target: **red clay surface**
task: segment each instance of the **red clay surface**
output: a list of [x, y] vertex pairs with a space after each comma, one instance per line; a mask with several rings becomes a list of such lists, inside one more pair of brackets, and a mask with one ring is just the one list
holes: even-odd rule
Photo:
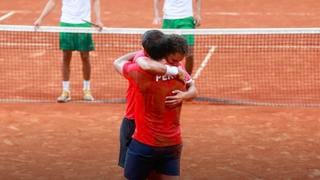
[[[238, 27], [242, 28], [273, 27], [319, 27], [320, 13], [320, 8], [317, 0], [298, 0], [294, 1], [286, 0], [272, 0], [267, 2], [264, 0], [207, 0], [202, 2], [202, 28], [233, 28]], [[101, 0], [102, 19], [106, 27], [159, 27], [152, 24], [153, 13], [152, 6], [152, 1], [148, 0], [130, 1], [128, 0], [124, 1], [110, 2], [106, 0]], [[14, 2], [0, 1], [0, 15], [13, 10], [18, 14], [2, 21], [1, 24], [20, 24], [29, 25], [33, 23], [40, 13], [47, 1], [45, 0], [38, 0], [37, 3], [29, 3], [24, 0], [15, 0]], [[45, 20], [44, 25], [57, 25], [59, 21], [60, 11], [60, 1], [57, 0], [58, 5]]]
[[[241, 106], [223, 106], [199, 104], [186, 104], [183, 108], [181, 121], [183, 130], [184, 144], [182, 159], [182, 179], [303, 179], [320, 179], [320, 118], [319, 109], [307, 108], [285, 108]], [[0, 104], [0, 179], [58, 179], [122, 179], [121, 169], [117, 167], [119, 126], [125, 109], [124, 104]], [[218, 27], [319, 27], [320, 13], [320, 7], [317, 0], [282, 1], [248, 0], [237, 1], [233, 0], [205, 0], [203, 4], [203, 28]], [[103, 21], [106, 26], [113, 27], [157, 27], [152, 24], [152, 0], [110, 2], [102, 0]], [[13, 9], [18, 13], [0, 22], [2, 24], [16, 24], [31, 25], [36, 18], [47, 1], [39, 0], [36, 4], [21, 0], [15, 0], [14, 2], [0, 1], [0, 16]], [[56, 25], [59, 20], [59, 7], [46, 18], [44, 25]]]
[[[304, 109], [253, 107], [247, 106], [219, 106], [199, 104], [186, 104], [183, 108], [181, 121], [183, 130], [184, 144], [182, 159], [182, 179], [311, 179], [320, 179], [320, 157], [319, 142], [320, 114], [318, 109]], [[0, 179], [121, 179], [122, 174], [121, 169], [117, 167], [119, 126], [125, 106], [121, 104], [108, 105], [72, 104], [0, 104], [0, 119], [1, 123], [0, 130]]]

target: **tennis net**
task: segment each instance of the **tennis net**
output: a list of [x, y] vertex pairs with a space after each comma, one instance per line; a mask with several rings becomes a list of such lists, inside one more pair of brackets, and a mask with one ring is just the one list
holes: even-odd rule
[[[207, 29], [185, 30], [161, 30], [166, 33], [185, 34], [194, 34], [195, 38], [194, 52], [195, 58], [195, 64], [192, 75], [195, 80], [200, 95], [195, 101], [214, 103], [284, 106], [320, 106], [320, 75], [319, 68], [320, 46], [320, 28], [271, 28], [269, 29]], [[59, 32], [82, 33], [92, 33], [96, 50], [90, 53], [91, 69], [91, 86], [92, 92], [97, 102], [124, 102], [127, 82], [116, 73], [112, 66], [113, 60], [126, 53], [141, 50], [141, 35], [149, 29], [119, 28], [105, 28], [100, 32], [93, 28], [74, 28], [43, 26], [35, 31], [34, 26], [0, 25], [0, 60], [1, 64], [0, 69], [1, 73], [0, 84], [0, 102], [55, 102], [61, 91], [61, 81], [62, 53], [59, 47]], [[71, 63], [71, 73], [70, 77], [72, 98], [75, 103], [82, 100], [82, 65], [79, 53], [74, 51]]]

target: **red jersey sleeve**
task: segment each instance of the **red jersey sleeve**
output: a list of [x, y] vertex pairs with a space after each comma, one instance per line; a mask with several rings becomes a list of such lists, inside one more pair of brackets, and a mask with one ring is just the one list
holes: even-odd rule
[[146, 57], [146, 56], [143, 50], [139, 51], [135, 54], [135, 56], [132, 61], [135, 62], [136, 62], [136, 59], [140, 57]]
[[123, 69], [123, 74], [126, 79], [130, 78], [129, 77], [129, 72], [130, 72], [132, 68], [132, 64], [134, 63], [130, 62], [126, 62], [128, 63], [124, 64]]
[[137, 79], [137, 75], [138, 73], [146, 75], [149, 73], [147, 73], [140, 68], [137, 64], [132, 62], [129, 62], [125, 64], [123, 68], [123, 73], [124, 77], [128, 79], [129, 80], [135, 80]]

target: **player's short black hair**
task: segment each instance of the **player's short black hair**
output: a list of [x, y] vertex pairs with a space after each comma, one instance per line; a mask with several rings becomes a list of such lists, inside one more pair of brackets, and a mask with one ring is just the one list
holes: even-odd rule
[[166, 35], [162, 32], [158, 30], [149, 30], [145, 32], [142, 37], [142, 45], [144, 49], [150, 58], [154, 59], [154, 60], [158, 61], [166, 57], [167, 53], [167, 43], [168, 39]]
[[168, 43], [167, 54], [172, 54], [179, 53], [185, 55], [187, 55], [188, 51], [188, 45], [186, 40], [183, 36], [176, 34], [171, 34], [169, 35], [168, 36]]

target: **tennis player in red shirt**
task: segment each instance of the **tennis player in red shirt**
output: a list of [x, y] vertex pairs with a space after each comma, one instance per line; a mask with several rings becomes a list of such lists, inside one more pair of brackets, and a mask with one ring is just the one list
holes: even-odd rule
[[[178, 75], [182, 80], [189, 79], [184, 77], [187, 75], [185, 70], [178, 69], [176, 66], [164, 65], [160, 63], [155, 61], [151, 61], [150, 58], [159, 60], [165, 58], [166, 52], [164, 53], [161, 49], [167, 48], [167, 41], [163, 41], [163, 38], [167, 38], [161, 31], [155, 30], [150, 30], [145, 33], [142, 39], [142, 43], [144, 50], [136, 52], [129, 53], [119, 58], [121, 60], [132, 62], [133, 61], [139, 65], [142, 69], [148, 72], [153, 73], [159, 75]], [[128, 146], [132, 139], [132, 136], [135, 129], [134, 114], [134, 99], [133, 101], [134, 94], [132, 82], [128, 80], [128, 87], [126, 97], [127, 104], [126, 107], [126, 113], [121, 123], [120, 130], [120, 148], [118, 165], [123, 168], [124, 168], [125, 157]], [[184, 92], [176, 90], [174, 96], [167, 97], [167, 101], [166, 101], [168, 105], [178, 103], [184, 100], [189, 100], [196, 96], [196, 89], [194, 85], [190, 84], [187, 92]], [[180, 50], [176, 47], [170, 51], [172, 54]], [[155, 48], [160, 50], [155, 51], [158, 53], [154, 53]]]
[[[153, 59], [158, 61], [166, 57], [167, 40], [166, 36], [161, 31], [153, 30], [145, 32], [142, 38], [142, 45], [144, 50], [137, 52], [130, 53], [121, 57], [123, 60], [131, 62], [139, 57], [143, 56], [143, 57], [147, 56]], [[128, 80], [128, 87], [126, 95], [126, 102], [127, 100], [126, 109], [126, 113], [121, 123], [120, 130], [120, 147], [119, 160], [118, 165], [124, 169], [125, 158], [128, 146], [132, 139], [133, 134], [135, 129], [134, 112], [135, 101], [134, 100], [134, 90], [132, 81]], [[139, 65], [141, 62], [141, 68], [147, 71], [152, 72], [159, 74], [166, 74], [166, 67], [162, 68], [156, 65], [152, 64], [152, 61], [146, 61], [142, 59], [138, 61]], [[154, 66], [156, 68], [150, 68]]]
[[[135, 63], [127, 63], [120, 66], [122, 73], [132, 82], [135, 89], [135, 93], [134, 97], [135, 103], [134, 107], [135, 111], [136, 129], [133, 136], [134, 140], [130, 143], [127, 155], [125, 169], [125, 176], [129, 179], [145, 179], [149, 176], [151, 171], [155, 171], [160, 174], [161, 178], [167, 179], [165, 178], [175, 179], [179, 177], [180, 165], [180, 157], [182, 146], [180, 127], [180, 122], [179, 122], [182, 103], [169, 103], [169, 105], [165, 103], [168, 96], [175, 97], [171, 92], [185, 92], [186, 86], [184, 82], [171, 75], [164, 75], [162, 76], [149, 73], [147, 71], [143, 70]], [[167, 58], [168, 62], [179, 64], [178, 63], [185, 57], [182, 55], [187, 53], [187, 46], [185, 40], [181, 38], [183, 53], [175, 53]], [[175, 45], [176, 42], [170, 42], [169, 40], [168, 46]]]

